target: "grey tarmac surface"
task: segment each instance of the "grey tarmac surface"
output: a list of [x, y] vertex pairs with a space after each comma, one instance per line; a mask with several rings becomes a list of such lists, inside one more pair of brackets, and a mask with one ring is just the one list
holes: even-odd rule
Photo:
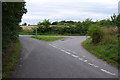
[[[70, 38], [53, 42], [46, 42], [39, 40], [31, 38], [30, 37], [26, 35], [20, 35], [20, 40], [23, 46], [23, 48], [21, 54], [21, 58], [19, 62], [15, 72], [14, 72], [12, 77], [15, 78], [118, 78], [118, 69], [115, 67], [100, 59], [93, 55], [83, 48], [81, 44], [86, 38], [86, 36], [68, 36], [70, 37]], [[65, 37], [69, 37], [67, 36], [65, 36]]]

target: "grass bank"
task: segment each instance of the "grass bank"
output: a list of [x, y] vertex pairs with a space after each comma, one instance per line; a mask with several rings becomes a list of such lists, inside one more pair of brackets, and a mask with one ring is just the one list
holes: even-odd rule
[[57, 37], [45, 36], [31, 36], [31, 38], [40, 39], [38, 40], [49, 41], [47, 42], [51, 41], [54, 41], [64, 39], [69, 37]]
[[91, 43], [91, 40], [93, 39], [90, 38], [86, 40], [82, 43], [83, 47], [89, 51], [90, 52], [94, 54], [100, 58], [108, 62], [109, 63], [110, 63], [117, 67], [120, 67], [120, 64], [118, 63], [118, 59], [120, 59], [120, 57], [118, 57], [118, 40], [116, 36], [112, 37], [113, 41], [111, 43], [99, 44], [95, 45]]
[[8, 48], [10, 49], [8, 49], [4, 52], [2, 56], [3, 56], [2, 59], [2, 63], [3, 61], [2, 66], [2, 77], [5, 78], [9, 78], [10, 77], [12, 72], [15, 70], [16, 66], [17, 63], [20, 57], [20, 52], [22, 47], [19, 41], [18, 41], [14, 43], [12, 43], [11, 47]]

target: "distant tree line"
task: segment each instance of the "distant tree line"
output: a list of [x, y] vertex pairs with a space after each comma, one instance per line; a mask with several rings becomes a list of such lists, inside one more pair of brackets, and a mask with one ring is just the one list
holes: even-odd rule
[[[106, 19], [98, 21], [92, 21], [92, 19], [87, 18], [86, 20], [82, 21], [75, 22], [73, 21], [67, 21], [63, 20], [65, 21], [61, 21], [57, 22], [59, 21], [51, 22], [50, 23], [49, 19], [47, 20], [42, 21], [44, 22], [39, 22], [37, 26], [38, 26], [37, 31], [38, 29], [38, 33], [51, 33], [64, 34], [68, 33], [69, 34], [77, 34], [86, 35], [89, 27], [91, 26], [89, 25], [95, 24], [99, 25], [101, 27], [116, 27], [117, 25], [116, 20], [117, 22], [117, 14], [116, 16], [115, 14], [111, 16], [110, 19]], [[35, 28], [34, 33], [36, 30]]]

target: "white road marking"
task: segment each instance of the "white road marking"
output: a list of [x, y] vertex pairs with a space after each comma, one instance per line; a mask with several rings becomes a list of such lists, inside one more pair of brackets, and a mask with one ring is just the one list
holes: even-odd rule
[[56, 46], [52, 45], [51, 46], [56, 48]]
[[52, 44], [48, 44], [51, 46], [52, 46]]
[[[73, 53], [77, 53], [71, 50], [63, 48], [65, 49], [64, 51], [63, 49], [60, 48], [55, 45], [49, 44], [51, 46], [58, 49], [63, 52], [68, 53], [66, 54], [71, 54], [71, 56], [76, 58], [79, 57], [79, 56], [72, 54]], [[99, 69], [102, 71], [108, 74], [112, 75], [116, 75], [116, 74], [108, 71], [104, 69]], [[91, 63], [87, 63], [90, 65], [94, 67], [100, 67]], [[82, 58], [77, 58], [82, 61], [84, 59]], [[84, 62], [87, 62], [89, 60], [84, 60]], [[73, 52], [71, 53], [68, 52], [67, 52], [68, 51]], [[23, 65], [18, 65], [21, 67]], [[81, 57], [86, 57], [84, 56], [83, 56]], [[66, 51], [65, 50], [66, 50], [68, 50]], [[94, 61], [94, 60], [93, 59], [93, 61]], [[106, 64], [105, 63], [105, 65], [106, 65]]]
[[92, 65], [97, 68], [98, 67], [100, 66]]
[[57, 47], [57, 49], [62, 50], [62, 49]]
[[58, 49], [59, 48], [54, 45], [50, 44], [48, 44], [51, 46]]
[[100, 70], [111, 75], [117, 75], [114, 73], [112, 73], [106, 70], [102, 69]]
[[84, 62], [87, 62], [87, 60], [84, 60]]
[[[71, 52], [77, 54], [77, 53], [69, 49], [68, 49], [61, 47], [64, 48], [62, 49], [60, 48], [56, 45], [50, 44], [48, 45], [52, 45], [50, 46], [54, 47], [61, 50], [62, 51], [64, 49], [64, 51], [67, 50], [65, 51], [70, 51]], [[68, 52], [68, 54], [69, 54], [69, 53]]]
[[96, 65], [91, 63], [87, 63], [90, 65], [97, 68], [98, 67], [100, 67]]
[[79, 58], [79, 60], [83, 60], [83, 58]]
[[76, 59], [78, 56], [72, 54], [71, 56], [75, 57]]
[[67, 52], [65, 50], [61, 49], [60, 51]]
[[72, 54], [66, 51], [61, 49], [61, 51], [62, 51], [68, 54]]
[[70, 54], [72, 54], [66, 51], [65, 53]]
[[92, 66], [95, 64], [89, 63], [88, 64]]

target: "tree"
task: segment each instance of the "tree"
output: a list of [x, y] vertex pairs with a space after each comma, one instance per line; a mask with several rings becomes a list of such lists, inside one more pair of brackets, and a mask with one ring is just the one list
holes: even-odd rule
[[49, 27], [51, 23], [48, 18], [48, 20], [45, 19], [43, 22], [39, 22], [38, 25], [39, 27], [39, 25], [45, 27]]
[[113, 14], [113, 16], [111, 16], [111, 24], [114, 26], [116, 26], [117, 16], [118, 15]]
[[66, 21], [66, 23], [73, 24], [75, 22], [73, 21]]
[[2, 32], [2, 48], [4, 49], [10, 46], [11, 43], [16, 41], [17, 39], [18, 41], [19, 28], [20, 30], [19, 25], [20, 21], [21, 23], [21, 19], [24, 13], [28, 12], [27, 11], [24, 6], [25, 6], [25, 2], [3, 2], [2, 5], [2, 27], [3, 25]]
[[93, 23], [92, 19], [88, 18], [86, 20], [82, 22], [81, 31], [82, 29], [82, 34], [87, 34], [88, 29], [91, 24], [93, 24]]
[[57, 25], [58, 24], [57, 20], [56, 22], [53, 22], [52, 25]]
[[[48, 18], [48, 20], [45, 19], [43, 22], [39, 22], [37, 26], [39, 27], [37, 29], [39, 33], [43, 33], [48, 32], [51, 30], [50, 25], [51, 23]], [[35, 33], [35, 30], [34, 31]]]
[[27, 26], [27, 23], [23, 23], [22, 26]]

